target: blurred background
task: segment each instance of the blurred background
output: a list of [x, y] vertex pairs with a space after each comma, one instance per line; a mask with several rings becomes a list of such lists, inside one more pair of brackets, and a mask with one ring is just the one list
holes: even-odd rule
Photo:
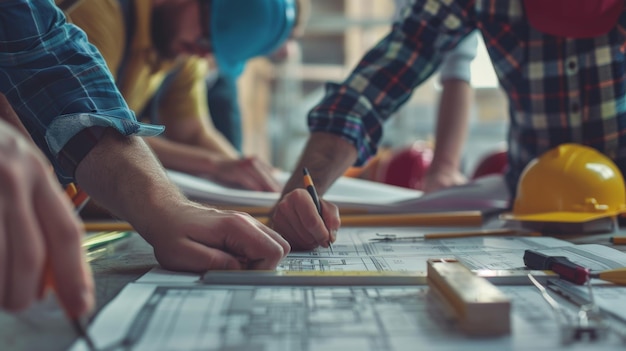
[[[309, 9], [310, 15], [304, 34], [298, 39], [291, 42], [287, 48], [288, 54], [280, 63], [270, 58], [260, 58], [250, 61], [239, 82], [244, 132], [244, 154], [255, 154], [282, 169], [291, 171], [307, 137], [306, 116], [311, 107], [320, 101], [327, 81], [340, 82], [345, 78], [367, 50], [388, 33], [392, 19], [396, 11], [395, 0], [311, 0]], [[471, 64], [472, 85], [474, 89], [474, 102], [471, 114], [470, 128], [463, 161], [463, 172], [471, 175], [477, 163], [486, 153], [500, 147], [505, 140], [507, 124], [507, 104], [505, 96], [500, 89], [488, 55], [481, 38], [477, 56]], [[436, 111], [440, 90], [436, 74], [417, 89], [409, 100], [387, 124], [383, 138], [383, 146], [399, 147], [409, 144], [416, 139], [433, 141]]]

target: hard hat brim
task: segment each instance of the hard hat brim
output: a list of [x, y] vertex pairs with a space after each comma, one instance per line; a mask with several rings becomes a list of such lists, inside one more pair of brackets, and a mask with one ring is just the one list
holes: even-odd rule
[[550, 212], [537, 214], [517, 215], [510, 213], [501, 214], [500, 218], [504, 220], [534, 222], [552, 222], [575, 223], [583, 223], [603, 218], [616, 216], [622, 213], [626, 213], [626, 209], [622, 209], [617, 211], [610, 211], [599, 213], [571, 212]]
[[295, 25], [296, 7], [294, 0], [258, 0], [253, 2], [249, 0], [214, 0], [211, 4], [209, 28], [213, 53], [216, 59], [219, 71], [224, 75], [236, 77], [241, 74], [247, 61], [252, 58], [270, 54], [279, 48], [289, 38]]

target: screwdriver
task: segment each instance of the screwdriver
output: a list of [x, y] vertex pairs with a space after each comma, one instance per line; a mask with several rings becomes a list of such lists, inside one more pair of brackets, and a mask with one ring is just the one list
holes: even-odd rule
[[582, 266], [575, 264], [566, 257], [562, 256], [549, 256], [533, 250], [525, 250], [523, 258], [525, 264], [528, 268], [538, 270], [551, 270], [558, 274], [561, 278], [576, 284], [581, 285], [585, 284], [590, 277], [590, 270]]
[[558, 274], [561, 278], [576, 284], [581, 285], [585, 284], [590, 278], [596, 278], [616, 284], [621, 285], [626, 285], [626, 267], [622, 268], [597, 272], [591, 272], [589, 269], [574, 263], [564, 256], [551, 256], [543, 254], [533, 250], [525, 250], [523, 259], [525, 264], [529, 269], [542, 270], [551, 270]]

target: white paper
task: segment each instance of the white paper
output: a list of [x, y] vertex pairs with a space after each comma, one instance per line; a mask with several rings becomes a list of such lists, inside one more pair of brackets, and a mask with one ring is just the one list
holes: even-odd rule
[[[179, 172], [168, 170], [168, 176], [187, 196], [201, 200], [209, 201], [218, 204], [226, 204], [256, 206], [273, 206], [279, 197], [280, 193], [254, 191], [227, 187], [206, 179]], [[421, 191], [353, 178], [341, 177], [333, 185], [324, 196], [326, 200], [343, 205], [366, 206], [362, 204], [383, 205], [388, 205], [420, 197], [422, 193]], [[289, 175], [281, 171], [276, 175], [281, 184], [285, 183]]]
[[[501, 176], [491, 176], [481, 178], [469, 184], [450, 188], [424, 195], [421, 191], [353, 178], [343, 177], [339, 178], [323, 196], [325, 200], [332, 202], [339, 206], [364, 209], [372, 213], [432, 212], [447, 211], [482, 210], [506, 209], [508, 205], [510, 196], [504, 180]], [[246, 206], [261, 206], [268, 207], [273, 206], [279, 197], [279, 193], [254, 191], [228, 188], [206, 179], [174, 171], [168, 170], [168, 174], [171, 180], [190, 198], [218, 205], [222, 204]], [[283, 183], [287, 180], [288, 174], [283, 172], [278, 175], [279, 181]]]

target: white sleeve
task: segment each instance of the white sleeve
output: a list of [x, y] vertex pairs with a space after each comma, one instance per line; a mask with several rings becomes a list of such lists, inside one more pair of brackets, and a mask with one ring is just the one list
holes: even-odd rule
[[475, 57], [477, 52], [478, 38], [478, 31], [472, 32], [465, 38], [454, 48], [448, 52], [446, 54], [440, 66], [440, 81], [444, 81], [450, 79], [457, 79], [469, 82], [471, 78], [470, 69], [470, 63]]

